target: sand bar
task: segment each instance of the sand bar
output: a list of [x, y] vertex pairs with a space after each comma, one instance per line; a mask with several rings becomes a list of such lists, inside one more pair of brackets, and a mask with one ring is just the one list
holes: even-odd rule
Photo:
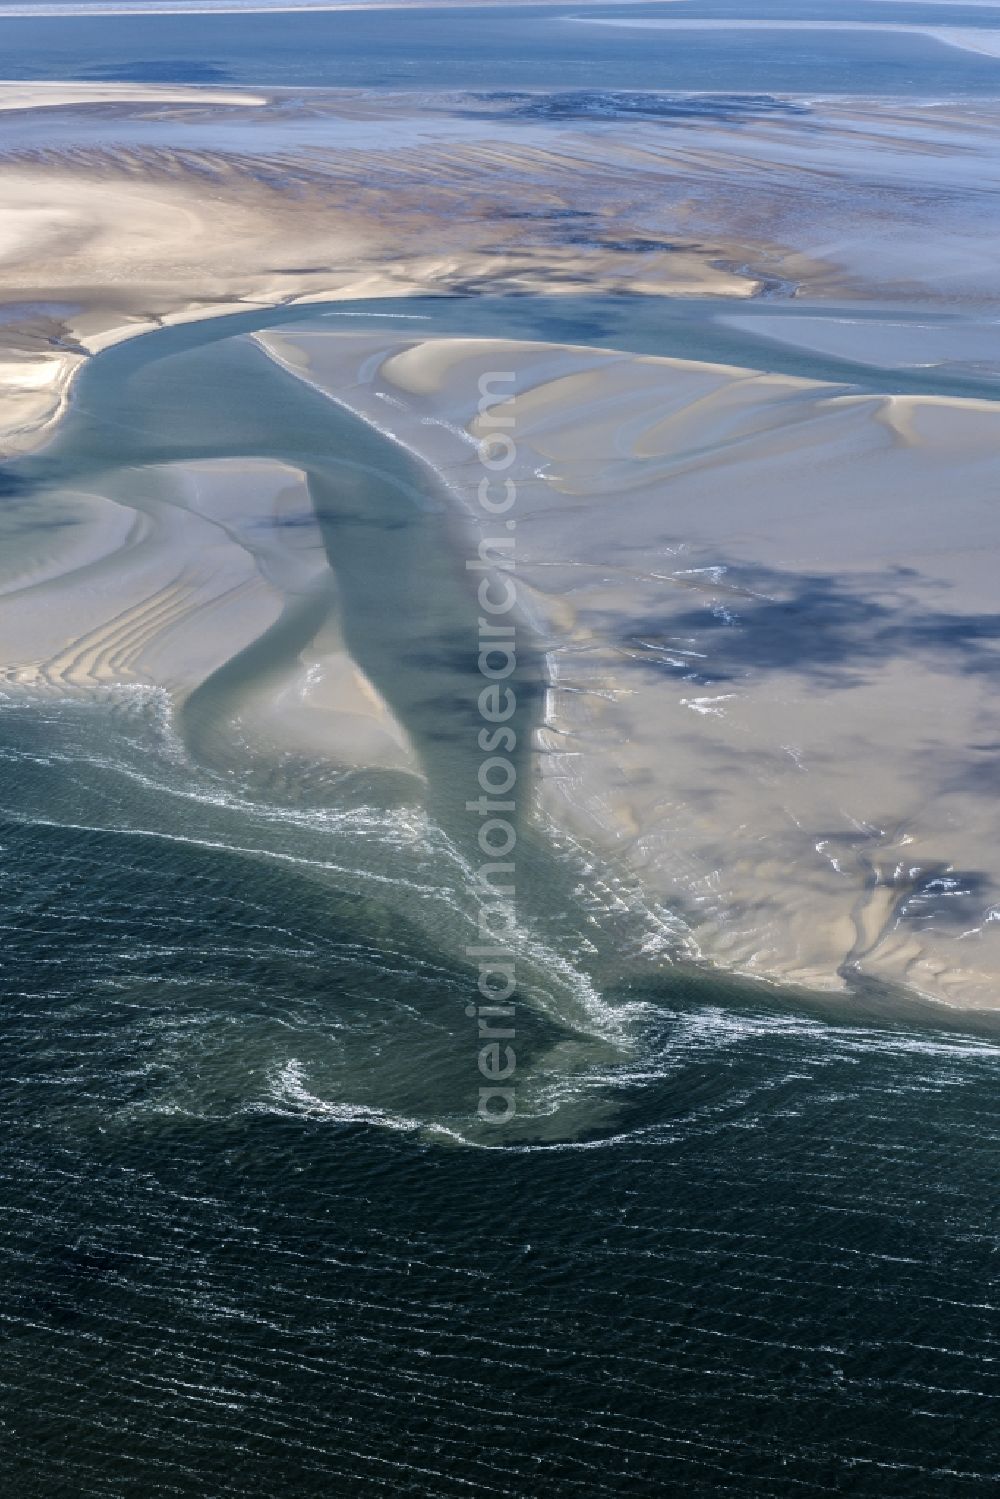
[[1000, 668], [1000, 618], [995, 607], [994, 462], [1000, 439], [1000, 407], [984, 401], [846, 395], [822, 384], [739, 369], [510, 342], [453, 339], [380, 344], [371, 336], [283, 332], [259, 338], [281, 361], [434, 461], [463, 514], [475, 513], [477, 380], [487, 371], [516, 370], [519, 391], [510, 406], [518, 448], [517, 579], [522, 608], [547, 647], [548, 696], [535, 756], [537, 817], [634, 868], [654, 896], [682, 911], [702, 955], [739, 973], [836, 989], [854, 972], [892, 980], [954, 1005], [996, 1007], [1000, 993], [1000, 832], [996, 795], [1000, 717], [990, 686]]
[[[547, 708], [534, 753], [538, 819], [627, 865], [656, 897], [681, 912], [701, 953], [744, 974], [836, 987], [853, 971], [891, 978], [956, 1005], [995, 1005], [1000, 972], [995, 749], [1000, 733], [986, 688], [998, 661], [991, 515], [999, 408], [983, 402], [856, 395], [759, 371], [499, 340], [283, 334], [261, 340], [271, 355], [434, 463], [465, 517], [477, 479], [473, 397], [484, 370], [517, 372], [519, 578], [524, 612], [548, 652]], [[979, 308], [995, 296], [995, 111], [772, 102], [751, 112], [726, 101], [611, 100], [591, 95], [419, 101], [340, 94], [180, 99], [148, 94], [9, 113], [30, 127], [0, 159], [3, 441], [8, 454], [36, 445], [62, 406], [74, 371], [97, 349], [155, 326], [251, 307], [428, 291], [619, 291], [707, 295], [894, 296], [915, 306]], [[1, 601], [7, 688], [27, 692], [91, 692], [130, 682], [162, 686], [181, 704], [317, 590], [329, 590], [329, 620], [303, 652], [236, 705], [247, 740], [388, 767], [418, 773], [406, 735], [342, 650], [333, 577], [320, 556], [263, 555], [232, 506], [272, 517], [285, 495], [308, 517], [300, 471], [228, 459], [235, 465], [148, 470], [141, 494], [106, 485], [59, 499], [72, 524], [10, 557]], [[44, 125], [70, 111], [93, 133], [91, 144], [49, 146]], [[407, 144], [416, 119], [434, 138]], [[358, 145], [359, 120], [377, 144]]]
[[[421, 292], [606, 292], [739, 298], [765, 293], [800, 298], [876, 298], [932, 307], [982, 307], [997, 297], [997, 106], [923, 108], [912, 103], [530, 93], [508, 97], [366, 94], [349, 91], [204, 90], [154, 86], [0, 83], [0, 106], [11, 123], [0, 158], [0, 443], [8, 454], [35, 446], [61, 410], [75, 370], [96, 348], [161, 324], [255, 306]], [[910, 186], [918, 167], [923, 189], [915, 198]]]
[[0, 675], [6, 692], [46, 699], [140, 686], [165, 689], [177, 710], [231, 660], [246, 652], [296, 610], [308, 610], [313, 621], [305, 648], [282, 656], [263, 650], [260, 671], [248, 674], [240, 693], [220, 694], [214, 742], [273, 756], [296, 754], [347, 767], [372, 766], [421, 775], [406, 735], [345, 650], [338, 625], [336, 589], [302, 472], [269, 460], [241, 459], [154, 465], [105, 477], [96, 492], [33, 492], [6, 502], [2, 522], [5, 542], [0, 570]]

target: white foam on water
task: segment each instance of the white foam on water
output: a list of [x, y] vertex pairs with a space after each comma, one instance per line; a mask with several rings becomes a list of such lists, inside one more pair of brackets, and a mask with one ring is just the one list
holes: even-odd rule
[[696, 698], [680, 698], [680, 704], [703, 716], [725, 717], [725, 711], [716, 705], [735, 699], [737, 694], [730, 693]]
[[[547, 1151], [598, 1150], [629, 1143], [642, 1136], [662, 1133], [664, 1125], [655, 1123], [586, 1140], [524, 1141], [492, 1144], [441, 1121], [419, 1119], [371, 1106], [321, 1098], [308, 1088], [305, 1065], [293, 1057], [276, 1069], [269, 1083], [267, 1102], [251, 1105], [247, 1113], [284, 1114], [295, 1117], [321, 1119], [340, 1124], [364, 1124], [393, 1132], [447, 1140], [469, 1149], [517, 1154], [529, 1154]], [[545, 1117], [556, 1111], [553, 1107], [543, 1113], [518, 1117], [532, 1119]]]
[[672, 1016], [671, 1036], [662, 1054], [665, 1061], [674, 1061], [683, 1053], [724, 1050], [765, 1039], [784, 1038], [791, 1040], [807, 1039], [815, 1044], [814, 1056], [878, 1052], [906, 1056], [922, 1056], [941, 1061], [979, 1060], [985, 1062], [1000, 1061], [1000, 1043], [965, 1035], [913, 1033], [874, 1025], [870, 1027], [838, 1023], [803, 1014], [747, 1012], [709, 1004], [694, 1011], [666, 1012]]
[[[44, 705], [69, 706], [90, 711], [121, 699], [155, 710], [144, 722], [157, 735], [154, 746], [138, 743], [128, 736], [120, 722], [114, 726], [126, 744], [150, 759], [150, 751], [188, 774], [200, 776], [200, 784], [179, 783], [138, 768], [123, 758], [75, 748], [72, 752], [49, 748], [43, 754], [6, 747], [0, 748], [0, 759], [10, 762], [29, 760], [38, 764], [88, 765], [122, 777], [154, 794], [237, 813], [244, 818], [317, 832], [375, 834], [395, 838], [400, 846], [415, 844], [426, 835], [428, 824], [423, 810], [416, 807], [381, 808], [371, 805], [348, 807], [296, 807], [262, 800], [221, 784], [213, 772], [194, 763], [174, 726], [172, 702], [166, 689], [141, 685], [117, 687], [101, 697], [44, 699]], [[40, 700], [33, 697], [8, 706], [37, 708]], [[126, 832], [130, 829], [109, 826], [107, 831]]]
[[247, 856], [259, 859], [328, 872], [392, 887], [404, 887], [419, 894], [441, 895], [444, 887], [412, 880], [400, 876], [392, 876], [337, 862], [292, 854], [259, 846], [246, 846], [225, 841], [171, 833], [164, 830], [112, 824], [102, 825], [57, 820], [24, 813], [18, 809], [0, 806], [0, 815], [19, 826], [35, 826], [72, 831], [140, 838]]
[[443, 1136], [462, 1144], [469, 1143], [461, 1133], [439, 1122], [421, 1120], [367, 1105], [321, 1099], [307, 1088], [304, 1063], [292, 1057], [276, 1071], [271, 1080], [268, 1104], [252, 1105], [248, 1112], [286, 1112], [293, 1115], [326, 1119], [338, 1123], [361, 1123], [401, 1133], [418, 1133]]
[[[325, 318], [384, 319], [410, 321], [433, 321], [430, 314], [406, 314], [394, 312], [389, 313], [370, 311], [351, 311], [338, 309], [319, 313], [316, 315]], [[288, 327], [291, 332], [295, 331], [294, 325], [278, 325], [282, 327]]]
[[[515, 904], [496, 895], [450, 837], [418, 808], [295, 808], [251, 798], [216, 781], [205, 784], [206, 772], [190, 763], [170, 723], [169, 696], [160, 689], [137, 687], [115, 695], [141, 706], [154, 706], [154, 720], [147, 720], [172, 767], [199, 774], [198, 784], [173, 779], [130, 763], [119, 757], [81, 748], [44, 751], [45, 764], [90, 765], [181, 805], [212, 807], [240, 818], [242, 836], [228, 837], [224, 828], [192, 831], [152, 824], [148, 810], [139, 824], [52, 818], [27, 813], [20, 807], [0, 808], [3, 815], [22, 826], [43, 826], [77, 832], [104, 833], [238, 855], [339, 877], [347, 887], [377, 887], [431, 899], [458, 921], [460, 932], [452, 941], [456, 957], [466, 960], [463, 946], [481, 946], [479, 916], [486, 904], [501, 906], [524, 990], [560, 1023], [616, 1045], [624, 1044], [626, 1015], [607, 1004], [586, 970], [547, 940], [532, 925], [520, 919]], [[400, 870], [385, 871], [368, 867], [361, 860], [323, 857], [269, 846], [264, 834], [267, 828], [339, 836], [363, 849], [373, 837], [381, 850], [412, 849], [432, 853], [438, 878], [422, 880]], [[73, 698], [73, 706], [90, 709], [94, 704]], [[258, 830], [262, 841], [247, 841], [247, 831], [256, 837]], [[134, 746], [148, 753], [147, 745]]]
[[498, 894], [480, 878], [477, 871], [443, 830], [437, 827], [433, 836], [436, 844], [460, 874], [460, 887], [471, 895], [470, 908], [463, 913], [468, 926], [471, 947], [483, 945], [479, 924], [480, 914], [486, 905], [501, 908], [507, 933], [502, 940], [512, 951], [516, 963], [529, 965], [528, 975], [519, 972], [519, 988], [523, 985], [530, 992], [537, 987], [539, 980], [553, 983], [573, 1000], [573, 1011], [569, 1015], [557, 1004], [548, 1003], [544, 1008], [554, 1010], [558, 1019], [572, 1029], [584, 1028], [592, 1035], [616, 1045], [625, 1043], [625, 1013], [609, 1005], [589, 975], [520, 918], [516, 902]]

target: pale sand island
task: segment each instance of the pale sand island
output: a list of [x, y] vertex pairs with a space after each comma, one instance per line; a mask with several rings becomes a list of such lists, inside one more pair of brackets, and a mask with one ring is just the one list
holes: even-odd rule
[[[545, 653], [545, 704], [530, 758], [535, 821], [629, 871], [684, 927], [675, 952], [762, 979], [835, 989], [863, 973], [960, 1007], [1000, 1005], [998, 769], [995, 473], [1000, 403], [954, 397], [847, 393], [830, 383], [711, 363], [509, 340], [283, 330], [256, 335], [268, 357], [410, 449], [438, 472], [455, 513], [456, 546], [472, 541], [479, 376], [503, 368], [517, 372], [517, 577], [523, 620]], [[701, 119], [641, 113], [616, 130], [591, 100], [419, 101], [193, 90], [6, 86], [13, 142], [0, 158], [1, 417], [5, 457], [38, 448], [64, 407], [74, 374], [97, 349], [154, 327], [239, 309], [428, 292], [602, 292], [745, 299], [769, 291], [808, 304], [836, 298], [976, 313], [998, 295], [989, 219], [1000, 114], [841, 102], [807, 109], [723, 104]], [[7, 692], [41, 697], [146, 684], [166, 690], [176, 706], [301, 602], [336, 590], [300, 469], [253, 458], [148, 467], [125, 486], [45, 497], [73, 523], [33, 532], [29, 499], [0, 576], [0, 662]], [[287, 748], [410, 776], [417, 797], [423, 769], [404, 728], [347, 652], [332, 610], [290, 672], [264, 678], [242, 725], [271, 757]]]
[[480, 377], [503, 367], [518, 370], [518, 393], [505, 408], [517, 437], [517, 585], [524, 614], [546, 642], [547, 695], [535, 756], [537, 815], [628, 862], [667, 907], [679, 901], [700, 954], [745, 974], [834, 987], [853, 971], [895, 980], [957, 1005], [995, 1006], [1000, 963], [998, 756], [1000, 709], [990, 689], [1000, 665], [1000, 620], [995, 605], [996, 546], [986, 544], [994, 512], [1000, 405], [950, 398], [850, 396], [818, 383], [738, 369], [593, 351], [471, 340], [430, 340], [387, 348], [370, 337], [283, 331], [258, 338], [276, 358], [426, 456], [472, 515], [482, 471], [472, 438], [490, 430], [476, 414]]
[[250, 307], [424, 292], [616, 292], [744, 298], [775, 288], [802, 298], [877, 299], [939, 307], [990, 306], [999, 288], [992, 233], [1000, 111], [995, 106], [928, 106], [827, 101], [809, 107], [781, 100], [668, 100], [636, 95], [625, 112], [605, 94], [438, 97], [313, 90], [241, 90], [122, 84], [0, 83], [4, 141], [0, 163], [0, 452], [36, 447], [82, 361], [111, 342], [162, 325]]

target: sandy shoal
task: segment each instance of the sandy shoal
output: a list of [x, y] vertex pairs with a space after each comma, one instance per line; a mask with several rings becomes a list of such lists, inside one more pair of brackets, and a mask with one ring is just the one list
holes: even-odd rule
[[0, 80], [0, 112], [101, 104], [155, 104], [194, 103], [211, 106], [235, 105], [258, 106], [266, 104], [266, 96], [251, 90], [231, 90], [178, 84], [166, 85], [74, 81], [17, 81]]
[[604, 95], [488, 97], [229, 89], [145, 85], [0, 83], [0, 106], [8, 123], [0, 153], [0, 456], [37, 446], [63, 408], [75, 370], [96, 349], [157, 326], [234, 311], [304, 302], [426, 293], [618, 293], [743, 299], [766, 289], [801, 298], [865, 297], [941, 306], [995, 304], [1000, 113], [989, 103], [922, 108], [908, 101], [771, 101], [746, 114], [725, 99], [694, 120], [676, 114], [617, 117]]
[[734, 368], [508, 341], [441, 339], [410, 343], [373, 336], [280, 331], [258, 341], [287, 367], [421, 453], [442, 472], [474, 546], [483, 418], [477, 415], [479, 379], [509, 370], [517, 393], [503, 408], [516, 442], [516, 578], [520, 607], [546, 649], [546, 702], [534, 760], [536, 817], [630, 864], [654, 897], [683, 912], [702, 955], [743, 974], [834, 988], [854, 972], [892, 980], [957, 1006], [994, 1007], [1000, 1002], [1000, 715], [992, 688], [1000, 669], [994, 466], [1000, 439], [1000, 407], [987, 402], [845, 394], [819, 383]]
[[[207, 684], [209, 715], [213, 676], [241, 653], [259, 652], [259, 669], [244, 671], [238, 693], [220, 691], [215, 742], [253, 745], [255, 754], [296, 755], [347, 768], [376, 767], [421, 775], [408, 738], [370, 682], [353, 663], [340, 634], [335, 586], [303, 473], [282, 463], [259, 459], [221, 459], [156, 465], [105, 479], [98, 492], [61, 491], [13, 497], [0, 515], [0, 679], [6, 692], [43, 699], [143, 686], [166, 690], [176, 710]], [[305, 648], [282, 651], [269, 647], [270, 631], [302, 608], [314, 619]]]

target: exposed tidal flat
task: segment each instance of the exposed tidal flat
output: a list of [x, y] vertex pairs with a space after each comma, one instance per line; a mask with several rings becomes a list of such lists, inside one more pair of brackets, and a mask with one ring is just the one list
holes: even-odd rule
[[[529, 97], [471, 122], [461, 149], [437, 102], [419, 110], [420, 148], [403, 147], [415, 113], [371, 99], [252, 101], [130, 100], [67, 117], [0, 167], [19, 210], [22, 306], [6, 324], [14, 366], [59, 370], [66, 402], [25, 399], [2, 473], [0, 763], [8, 1097], [4, 1157], [10, 1349], [2, 1370], [16, 1442], [3, 1461], [16, 1495], [664, 1494], [980, 1495], [995, 1484], [990, 1277], [997, 1045], [993, 475], [1000, 407], [990, 347], [989, 160], [965, 114], [846, 109], [823, 193], [801, 175], [834, 123], [771, 104], [716, 104], [664, 146], [647, 120], [638, 157], [586, 119], [608, 102]], [[476, 843], [479, 612], [465, 563], [477, 550], [481, 376], [513, 374], [506, 413], [517, 445], [518, 1115], [504, 1130], [478, 1122], [474, 942], [484, 902]], [[66, 219], [48, 218], [34, 174], [67, 183]], [[259, 108], [288, 151], [260, 154], [250, 121]], [[915, 155], [941, 178], [916, 202], [906, 184]], [[736, 221], [748, 177], [770, 195]]]
[[0, 330], [0, 418], [5, 452], [31, 446], [61, 409], [75, 369], [106, 344], [158, 326], [249, 307], [420, 293], [672, 296], [851, 302], [986, 317], [995, 300], [996, 106], [994, 102], [785, 98], [768, 94], [618, 94], [601, 89], [468, 91], [462, 94], [192, 87], [176, 84], [30, 82], [0, 84], [4, 129], [0, 163], [0, 260], [6, 300]]
[[[517, 583], [524, 690], [517, 754], [529, 836], [573, 848], [592, 885], [591, 926], [617, 911], [638, 965], [705, 958], [752, 977], [830, 988], [867, 975], [964, 1008], [994, 1009], [998, 974], [991, 697], [997, 638], [988, 529], [997, 404], [939, 390], [968, 373], [897, 370], [891, 395], [794, 374], [563, 343], [429, 334], [438, 317], [461, 327], [463, 304], [409, 299], [391, 311], [386, 303], [227, 338], [227, 320], [152, 336], [99, 357], [84, 371], [71, 413], [42, 454], [9, 467], [3, 614], [7, 689], [16, 699], [138, 690], [168, 708], [178, 744], [238, 784], [274, 783], [307, 807], [382, 802], [447, 835], [466, 877], [475, 865], [475, 827], [464, 808], [476, 785], [476, 598], [462, 572], [485, 534], [473, 521], [482, 474], [478, 394], [490, 372], [510, 366], [514, 392], [503, 408], [517, 437]], [[573, 972], [556, 961], [559, 1016], [608, 1021], [589, 962]], [[614, 299], [578, 307], [567, 298], [551, 314], [561, 327], [605, 318], [610, 341], [629, 342]], [[472, 301], [469, 317], [545, 321], [547, 303], [522, 307]], [[658, 331], [681, 342], [704, 318], [690, 315]]]

